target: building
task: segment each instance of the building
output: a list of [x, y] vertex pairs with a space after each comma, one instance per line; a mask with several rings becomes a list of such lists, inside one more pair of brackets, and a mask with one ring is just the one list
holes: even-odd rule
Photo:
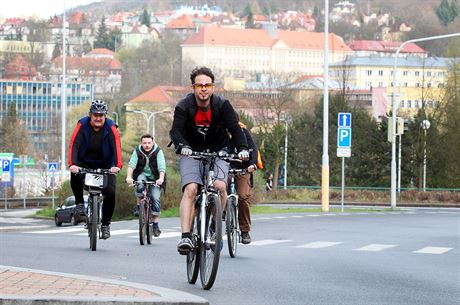
[[21, 55], [17, 55], [14, 59], [7, 64], [6, 65], [3, 72], [3, 78], [8, 79], [36, 80], [39, 78], [36, 68], [32, 63]]
[[[55, 157], [59, 156], [60, 146], [56, 143], [60, 139], [61, 121], [60, 117], [61, 111], [61, 83], [42, 81], [12, 80], [0, 79], [0, 122], [4, 119], [11, 104], [15, 104], [17, 115], [21, 118], [25, 125], [27, 131], [30, 135], [31, 142], [34, 153]], [[93, 97], [93, 86], [89, 83], [74, 83], [67, 83], [66, 100], [67, 98], [67, 107], [79, 105], [92, 99]]]
[[[388, 56], [395, 53], [399, 47], [403, 42], [378, 41], [368, 40], [352, 40], [348, 45], [354, 52], [354, 56], [371, 56], [375, 55]], [[425, 50], [414, 43], [407, 43], [400, 51], [399, 56], [404, 57], [411, 55], [417, 55], [423, 57], [427, 57], [428, 54]]]
[[[283, 75], [295, 74], [302, 75], [317, 75], [323, 73], [324, 49], [324, 33], [283, 31], [276, 29], [276, 24], [267, 24], [265, 29], [245, 29], [223, 28], [211, 26], [201, 28], [198, 32], [187, 39], [182, 45], [183, 72], [190, 69], [184, 65], [191, 63], [195, 65], [204, 65], [213, 69], [220, 78], [227, 77], [254, 79], [257, 74], [264, 73]], [[334, 34], [329, 34], [330, 39], [329, 43], [330, 49], [329, 59], [331, 63], [342, 61], [346, 56], [351, 54], [351, 49], [344, 43], [340, 37]]]
[[136, 48], [140, 47], [143, 41], [152, 41], [159, 40], [160, 35], [158, 31], [153, 27], [150, 28], [145, 25], [136, 24], [134, 25], [125, 24], [121, 27], [122, 35], [122, 46], [125, 48]]

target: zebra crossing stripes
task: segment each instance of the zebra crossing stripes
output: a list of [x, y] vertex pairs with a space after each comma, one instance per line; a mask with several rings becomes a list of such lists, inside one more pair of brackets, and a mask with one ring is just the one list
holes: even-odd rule
[[442, 254], [452, 250], [452, 248], [442, 247], [424, 247], [424, 248], [414, 251], [413, 252], [413, 253], [432, 254]]
[[322, 248], [331, 247], [340, 244], [344, 243], [342, 242], [337, 242], [319, 241], [315, 241], [317, 242], [313, 242], [306, 244], [298, 246], [295, 247], [298, 248], [315, 249]]
[[369, 245], [359, 248], [352, 250], [359, 251], [369, 251], [373, 252], [382, 251], [391, 248], [395, 247], [398, 245], [384, 244], [369, 244]]
[[267, 239], [269, 240], [261, 240], [252, 242], [250, 245], [255, 246], [261, 246], [272, 245], [281, 243], [292, 242], [292, 240], [273, 240]]

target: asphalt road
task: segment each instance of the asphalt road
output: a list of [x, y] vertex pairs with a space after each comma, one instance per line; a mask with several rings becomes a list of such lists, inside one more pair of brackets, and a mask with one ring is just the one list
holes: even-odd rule
[[[253, 216], [252, 245], [239, 245], [237, 258], [230, 258], [225, 245], [217, 278], [213, 288], [209, 291], [202, 290], [200, 284], [191, 285], [186, 282], [185, 258], [177, 254], [175, 247], [179, 235], [178, 218], [161, 219], [163, 234], [150, 245], [140, 246], [137, 235], [137, 223], [133, 221], [120, 222], [112, 224], [112, 237], [106, 241], [100, 241], [96, 252], [90, 252], [88, 239], [82, 226], [67, 226], [57, 229], [52, 222], [41, 220], [39, 224], [23, 224], [16, 227], [30, 227], [30, 231], [0, 231], [0, 264], [69, 273], [82, 274], [149, 284], [180, 290], [204, 297], [212, 304], [278, 304], [282, 305], [303, 304], [443, 304], [450, 305], [460, 303], [460, 211], [456, 209], [407, 209], [396, 212], [340, 213], [305, 213]], [[0, 218], [1, 229], [5, 228], [4, 218]]]

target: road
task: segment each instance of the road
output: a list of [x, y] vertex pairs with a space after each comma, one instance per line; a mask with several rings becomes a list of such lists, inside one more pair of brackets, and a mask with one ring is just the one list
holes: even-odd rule
[[[252, 245], [239, 245], [236, 259], [230, 258], [225, 245], [217, 278], [213, 288], [209, 291], [202, 290], [200, 284], [191, 285], [186, 282], [185, 258], [177, 254], [175, 247], [179, 237], [179, 220], [175, 218], [161, 219], [162, 236], [154, 240], [153, 245], [139, 246], [137, 234], [137, 223], [133, 221], [112, 223], [112, 236], [108, 241], [99, 241], [97, 252], [88, 250], [88, 239], [82, 226], [65, 226], [57, 229], [51, 221], [41, 221], [37, 230], [30, 224], [22, 224], [24, 228], [31, 226], [30, 231], [0, 231], [0, 264], [69, 273], [82, 274], [149, 284], [180, 290], [204, 297], [212, 304], [226, 305], [245, 304], [279, 304], [283, 305], [302, 304], [427, 304], [460, 304], [460, 211], [456, 209], [411, 209], [394, 212], [304, 213], [253, 216]], [[4, 219], [0, 219], [0, 226], [5, 227]]]

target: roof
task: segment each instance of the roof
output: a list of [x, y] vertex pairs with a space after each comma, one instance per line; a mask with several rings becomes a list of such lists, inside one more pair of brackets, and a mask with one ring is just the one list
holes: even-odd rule
[[[413, 67], [418, 68], [422, 67], [439, 68], [446, 68], [451, 65], [453, 60], [452, 58], [432, 57], [425, 58], [417, 56], [409, 56], [407, 57], [398, 57], [397, 64], [400, 67]], [[394, 56], [382, 56], [376, 55], [374, 56], [355, 56], [349, 57], [344, 61], [339, 62], [331, 64], [331, 67], [344, 65], [349, 66], [381, 66], [392, 67], [394, 63]]]
[[175, 97], [173, 96], [173, 92], [186, 92], [190, 90], [188, 87], [176, 86], [156, 86], [128, 101], [128, 104], [137, 103], [146, 103], [165, 104], [174, 106], [177, 102]]
[[[72, 70], [85, 70], [85, 75], [90, 71], [118, 70], [121, 70], [122, 66], [120, 61], [118, 59], [106, 58], [79, 57], [67, 57], [66, 61], [66, 65], [67, 69]], [[55, 67], [60, 68], [62, 67], [62, 57], [57, 57], [54, 61]]]
[[[403, 43], [401, 42], [388, 42], [384, 41], [362, 40], [353, 40], [348, 45], [352, 50], [357, 51], [364, 51], [387, 52], [396, 52], [397, 48]], [[414, 43], [408, 43], [402, 48], [401, 53], [426, 53], [426, 51]]]
[[[201, 27], [198, 33], [191, 35], [182, 45], [223, 45], [234, 46], [271, 47], [276, 43], [281, 40], [287, 44], [290, 48], [297, 49], [323, 49], [324, 45], [324, 33], [306, 32], [282, 31], [277, 31], [277, 37], [271, 37], [264, 29], [246, 29], [224, 28], [212, 26]], [[351, 51], [351, 49], [344, 43], [340, 37], [334, 34], [330, 34], [330, 50], [336, 50]]]
[[96, 49], [92, 49], [89, 53], [88, 51], [87, 55], [110, 55], [114, 56], [115, 53], [112, 51], [108, 49], [104, 48], [94, 48]]
[[195, 29], [196, 26], [195, 25], [193, 22], [191, 17], [187, 15], [182, 15], [168, 22], [165, 26], [166, 29], [184, 29], [186, 28], [191, 29]]

